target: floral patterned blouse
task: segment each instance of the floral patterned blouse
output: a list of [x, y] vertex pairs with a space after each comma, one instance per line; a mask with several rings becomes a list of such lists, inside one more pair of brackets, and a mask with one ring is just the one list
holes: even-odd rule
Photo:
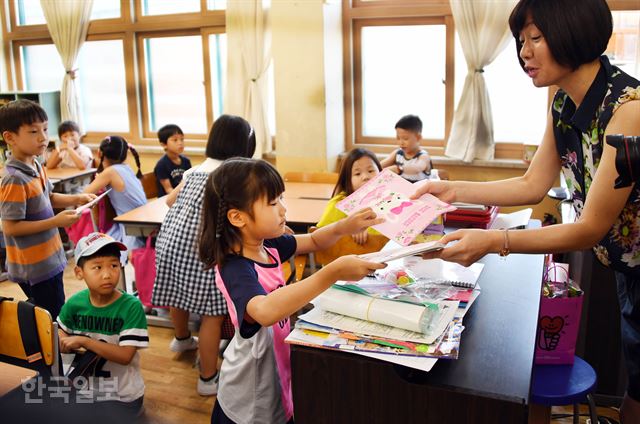
[[[553, 99], [552, 114], [557, 149], [561, 159], [563, 173], [573, 197], [573, 203], [577, 216], [581, 215], [586, 197], [602, 156], [606, 128], [612, 116], [620, 105], [630, 100], [640, 100], [640, 82], [609, 63], [607, 56], [602, 56], [600, 70], [577, 110], [574, 103], [562, 89], [558, 91]], [[610, 230], [594, 249], [595, 254], [602, 263], [616, 270], [640, 277], [640, 184], [636, 184], [630, 195], [626, 205]]]

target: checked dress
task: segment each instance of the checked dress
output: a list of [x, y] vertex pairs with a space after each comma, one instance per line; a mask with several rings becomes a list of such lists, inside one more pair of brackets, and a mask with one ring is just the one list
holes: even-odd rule
[[156, 241], [156, 278], [151, 302], [157, 306], [170, 306], [201, 315], [217, 316], [227, 314], [227, 307], [224, 297], [215, 284], [215, 275], [213, 270], [204, 270], [203, 265], [199, 258], [197, 244], [200, 236], [199, 232], [205, 187], [209, 172], [204, 172], [199, 168], [185, 175], [185, 184], [163, 222]]

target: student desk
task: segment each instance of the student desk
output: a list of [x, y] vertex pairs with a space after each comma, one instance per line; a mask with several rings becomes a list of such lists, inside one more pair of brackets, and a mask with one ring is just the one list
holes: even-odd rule
[[4, 362], [0, 362], [0, 398], [21, 387], [23, 380], [34, 378], [38, 375], [38, 372], [34, 370], [10, 364]]
[[427, 373], [354, 354], [292, 345], [291, 350], [293, 394], [296, 424], [327, 422], [372, 423], [523, 423], [528, 421], [528, 406], [537, 327], [543, 266], [543, 255], [512, 254], [503, 259], [492, 253], [481, 260], [485, 265], [478, 282], [482, 292], [464, 318], [459, 360], [439, 360], [431, 371]]
[[[140, 207], [119, 216], [114, 219], [115, 222], [123, 224], [128, 235], [146, 237], [155, 230], [159, 229], [169, 209], [166, 203], [166, 196], [155, 199]], [[315, 225], [320, 218], [328, 201], [314, 198], [290, 198], [286, 197], [284, 201], [287, 208], [287, 223], [296, 226], [304, 226]], [[298, 186], [298, 194], [302, 194], [301, 188]]]
[[47, 176], [54, 186], [57, 191], [64, 193], [70, 193], [72, 188], [88, 184], [93, 176], [96, 172], [96, 168], [87, 168], [83, 170], [75, 168], [56, 168], [54, 169], [46, 169]]
[[287, 199], [293, 198], [312, 199], [327, 200], [331, 199], [335, 184], [319, 183], [291, 182], [285, 182], [285, 188], [284, 197]]

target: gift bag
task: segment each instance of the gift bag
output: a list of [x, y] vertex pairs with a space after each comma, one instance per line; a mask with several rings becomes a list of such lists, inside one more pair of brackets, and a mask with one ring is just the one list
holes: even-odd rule
[[153, 288], [156, 276], [156, 256], [155, 247], [152, 246], [153, 235], [149, 235], [145, 247], [132, 250], [131, 259], [135, 274], [135, 279], [136, 287], [139, 299], [144, 306], [148, 307], [152, 307], [151, 300]]
[[544, 277], [536, 341], [535, 364], [572, 364], [574, 360], [575, 350], [581, 315], [583, 296], [582, 292], [569, 277], [567, 264], [558, 264], [550, 262]]

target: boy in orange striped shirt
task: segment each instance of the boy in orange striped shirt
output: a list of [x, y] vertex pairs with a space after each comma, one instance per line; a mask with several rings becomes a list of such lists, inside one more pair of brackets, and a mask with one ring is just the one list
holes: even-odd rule
[[53, 208], [63, 208], [84, 204], [96, 197], [92, 194], [67, 195], [53, 192], [53, 185], [47, 178], [45, 170], [35, 159], [45, 151], [49, 142], [47, 130], [48, 115], [38, 104], [28, 100], [17, 100], [0, 107], [0, 131], [4, 140], [11, 149], [11, 158], [5, 163], [0, 184], [0, 214], [6, 247], [9, 278], [20, 285], [22, 290], [33, 303], [48, 310], [55, 320], [64, 302], [62, 274], [67, 262], [57, 227], [68, 227], [80, 218], [73, 210], [65, 210], [54, 216]]

